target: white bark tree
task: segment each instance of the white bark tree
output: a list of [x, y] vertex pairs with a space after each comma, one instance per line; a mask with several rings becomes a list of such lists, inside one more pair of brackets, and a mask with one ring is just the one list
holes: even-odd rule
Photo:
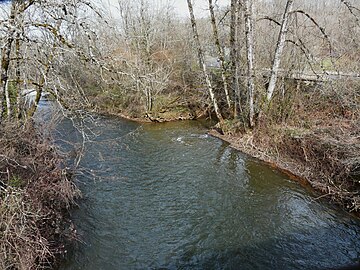
[[249, 117], [249, 126], [252, 128], [255, 124], [254, 117], [255, 113], [254, 104], [254, 97], [255, 85], [254, 81], [255, 77], [254, 58], [255, 58], [254, 53], [255, 53], [254, 46], [255, 48], [254, 41], [254, 9], [253, 0], [245, 0], [245, 26], [246, 36], [247, 58], [247, 87], [248, 95]]
[[213, 36], [215, 43], [215, 44], [217, 51], [220, 64], [221, 72], [221, 76], [227, 104], [229, 109], [231, 108], [231, 101], [230, 97], [228, 84], [226, 74], [225, 59], [223, 51], [221, 46], [219, 37], [217, 24], [215, 15], [214, 8], [213, 0], [208, 0], [209, 6], [210, 15], [213, 32]]
[[[7, 119], [11, 117], [12, 110], [11, 106], [9, 88], [9, 76], [11, 65], [11, 56], [12, 50], [14, 46], [14, 42], [16, 38], [17, 32], [20, 32], [22, 25], [19, 25], [18, 15], [23, 12], [25, 8], [27, 8], [26, 4], [21, 1], [16, 0], [12, 2], [10, 10], [10, 15], [7, 21], [7, 26], [8, 30], [6, 35], [5, 42], [2, 49], [1, 56], [1, 92], [3, 97], [0, 100], [1, 116]], [[3, 103], [5, 104], [2, 108]], [[2, 102], [3, 98], [4, 102]]]
[[223, 121], [223, 117], [219, 108], [217, 99], [215, 96], [211, 80], [210, 79], [204, 59], [204, 55], [199, 36], [197, 28], [196, 20], [194, 15], [193, 6], [191, 0], [187, 0], [190, 17], [192, 29], [196, 46], [198, 51], [198, 54], [199, 62], [203, 72], [207, 86], [210, 97], [213, 104], [216, 115], [221, 125]]
[[282, 20], [276, 48], [272, 66], [269, 84], [267, 91], [266, 98], [268, 104], [271, 100], [275, 89], [279, 71], [281, 63], [282, 56], [285, 45], [287, 33], [288, 32], [289, 20], [294, 2], [294, 0], [287, 0], [285, 9]]
[[239, 11], [239, 0], [231, 0], [230, 13], [231, 18], [230, 19], [230, 31], [229, 36], [230, 54], [231, 70], [231, 74], [233, 93], [234, 117], [237, 117], [238, 106], [241, 110], [241, 102], [239, 84], [239, 59], [238, 55], [239, 55], [238, 33]]
[[[43, 91], [53, 94], [56, 99], [64, 101], [67, 95], [74, 97], [69, 90], [67, 93], [54, 90], [58, 82], [62, 80], [62, 74], [55, 72], [61, 61], [63, 55], [70, 54], [75, 58], [85, 62], [92, 58], [93, 54], [91, 47], [76, 43], [76, 36], [82, 35], [87, 36], [88, 18], [82, 15], [86, 11], [93, 11], [96, 15], [96, 11], [90, 2], [80, 0], [56, 1], [20, 0], [15, 0], [11, 2], [10, 13], [4, 21], [5, 26], [3, 30], [5, 37], [2, 44], [1, 61], [1, 96], [0, 101], [3, 105], [1, 119], [8, 118], [25, 120], [33, 116], [38, 106]], [[21, 102], [21, 91], [31, 89], [35, 87], [36, 97], [29, 109], [25, 102]], [[71, 88], [72, 93], [75, 93], [75, 89]]]

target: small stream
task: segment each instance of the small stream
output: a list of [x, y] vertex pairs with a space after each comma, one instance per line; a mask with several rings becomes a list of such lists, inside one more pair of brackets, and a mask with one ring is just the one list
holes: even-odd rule
[[[91, 129], [97, 135], [92, 143], [88, 143], [81, 164], [85, 171], [77, 177], [84, 197], [72, 212], [72, 217], [76, 225], [80, 240], [70, 251], [61, 269], [105, 270], [118, 269], [324, 269], [342, 267], [360, 262], [360, 221], [323, 201], [315, 200], [316, 196], [282, 174], [232, 148], [226, 143], [207, 135], [204, 126], [199, 122], [191, 121], [157, 124], [139, 124], [116, 118], [101, 117]], [[58, 128], [58, 138], [76, 141], [78, 136], [71, 123], [64, 121]]]

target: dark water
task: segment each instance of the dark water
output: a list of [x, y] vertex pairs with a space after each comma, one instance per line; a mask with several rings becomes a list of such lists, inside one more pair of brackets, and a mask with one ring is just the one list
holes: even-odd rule
[[[200, 123], [192, 122], [141, 125], [118, 119], [102, 118], [93, 130], [98, 136], [88, 145], [81, 165], [87, 169], [78, 179], [84, 196], [79, 205], [72, 213], [81, 241], [70, 252], [61, 269], [82, 269], [86, 270], [109, 269], [326, 269], [360, 263], [360, 222], [326, 203], [314, 200], [314, 196], [282, 174], [247, 157], [216, 138], [208, 136]], [[76, 138], [70, 123], [64, 123], [61, 128], [61, 137], [69, 139]]]

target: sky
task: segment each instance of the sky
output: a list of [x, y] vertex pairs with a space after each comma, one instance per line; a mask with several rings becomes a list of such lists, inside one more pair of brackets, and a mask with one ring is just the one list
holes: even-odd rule
[[[154, 5], [161, 5], [167, 2], [171, 2], [169, 3], [174, 7], [174, 11], [181, 17], [188, 17], [189, 15], [187, 3], [187, 0], [149, 0], [149, 1], [154, 3]], [[197, 17], [201, 17], [208, 16], [208, 9], [207, 11], [208, 4], [208, 0], [192, 0], [194, 7], [195, 16]], [[116, 11], [118, 0], [102, 0], [105, 6], [110, 6], [113, 13], [117, 12]], [[215, 2], [219, 7], [229, 5], [230, 1], [231, 0], [214, 0], [214, 4]]]
[[[208, 16], [208, 1], [206, 0], [193, 0], [194, 5], [194, 9], [195, 15], [200, 16]], [[172, 0], [173, 4], [176, 11], [180, 16], [188, 16], [188, 10], [187, 1], [185, 0]], [[215, 3], [219, 6], [225, 6], [229, 4], [231, 0], [215, 0], [214, 3]]]
[[[189, 17], [188, 7], [187, 4], [187, 0], [147, 0], [156, 5], [160, 6], [168, 2], [174, 7], [174, 10], [177, 15], [184, 18]], [[194, 8], [195, 16], [198, 18], [208, 16], [208, 0], [192, 0]], [[117, 7], [118, 9], [118, 0], [91, 0], [95, 2], [99, 1], [102, 2], [103, 6], [111, 12], [114, 17], [118, 12]], [[220, 7], [226, 6], [230, 4], [230, 0], [214, 0], [215, 4]], [[9, 1], [0, 0], [0, 8], [2, 3]]]

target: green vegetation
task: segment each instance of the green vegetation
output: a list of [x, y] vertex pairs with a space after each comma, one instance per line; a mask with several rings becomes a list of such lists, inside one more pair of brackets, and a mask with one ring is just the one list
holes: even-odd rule
[[20, 188], [24, 185], [24, 181], [20, 179], [20, 178], [15, 175], [13, 177], [9, 179], [7, 184], [9, 187], [16, 188]]

